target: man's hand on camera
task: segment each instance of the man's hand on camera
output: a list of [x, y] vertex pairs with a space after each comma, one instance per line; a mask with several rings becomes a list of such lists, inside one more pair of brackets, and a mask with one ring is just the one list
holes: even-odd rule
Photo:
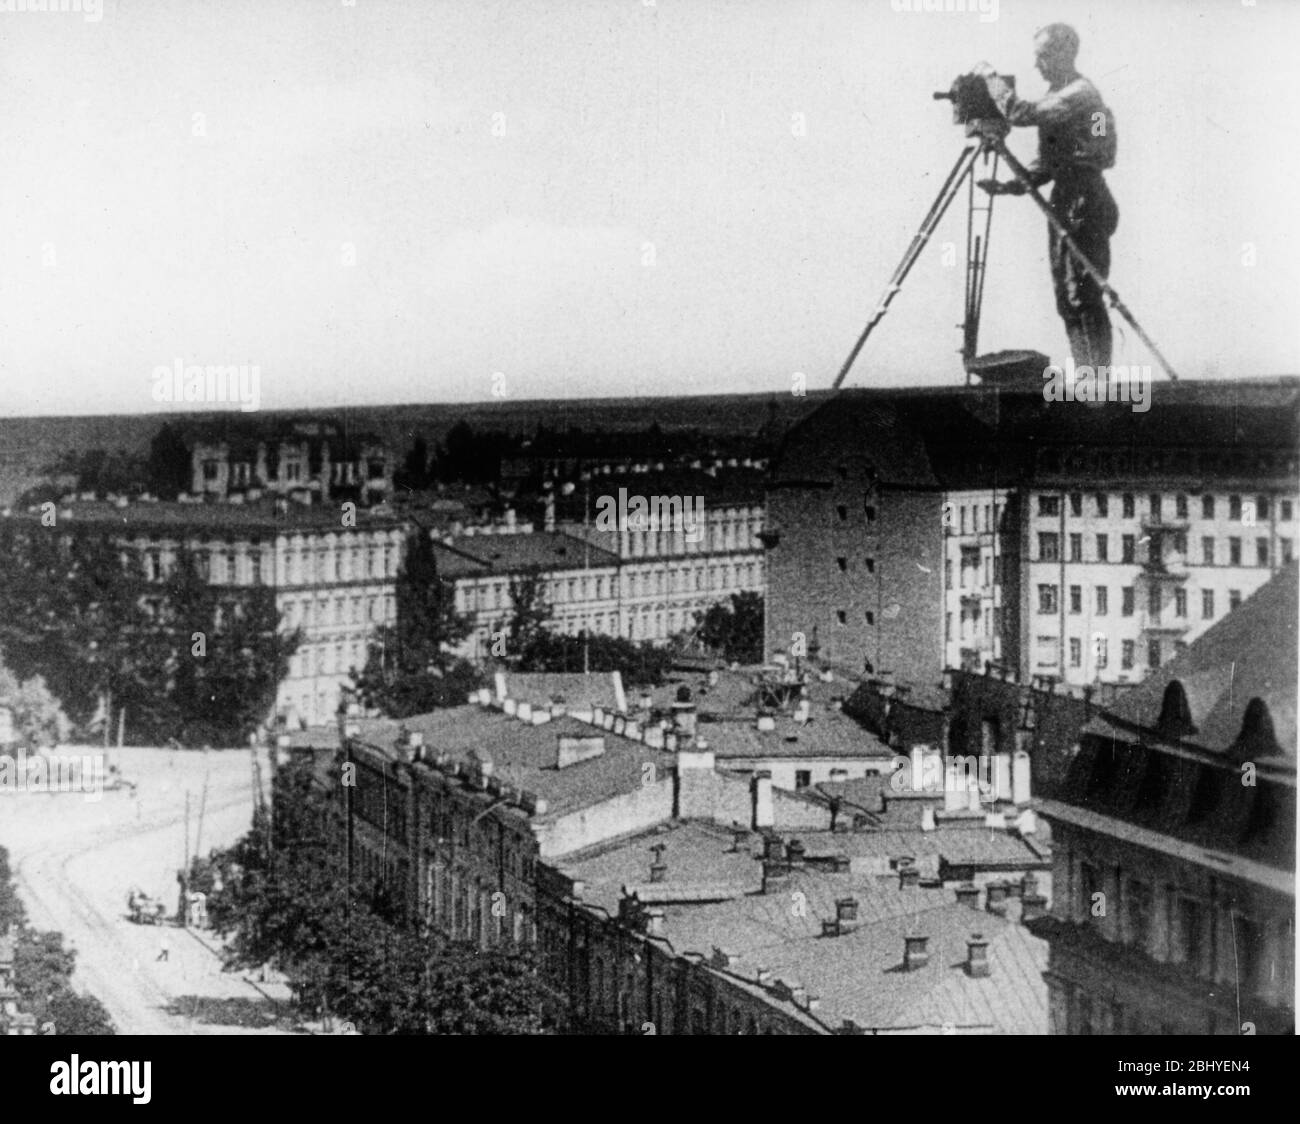
[[991, 178], [978, 181], [977, 186], [992, 196], [997, 195], [1009, 195], [1020, 196], [1026, 194], [1026, 187], [1020, 180], [1014, 180], [1001, 183]]

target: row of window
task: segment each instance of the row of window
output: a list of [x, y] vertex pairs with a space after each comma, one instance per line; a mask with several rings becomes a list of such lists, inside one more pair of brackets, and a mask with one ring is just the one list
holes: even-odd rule
[[[1229, 519], [1250, 524], [1257, 520], [1268, 521], [1272, 510], [1270, 496], [1258, 495], [1252, 499], [1230, 494], [1227, 498], [1227, 514]], [[1037, 501], [1037, 514], [1041, 517], [1058, 517], [1061, 512], [1061, 497], [1057, 495], [1039, 495]], [[1154, 492], [1147, 495], [1145, 507], [1147, 516], [1153, 521], [1161, 521], [1167, 508], [1164, 495]], [[1172, 518], [1183, 520], [1190, 518], [1190, 496], [1181, 493], [1173, 496]], [[1200, 496], [1201, 519], [1214, 519], [1219, 508], [1214, 495]], [[1120, 495], [1122, 518], [1136, 518], [1137, 498], [1132, 492]], [[1070, 517], [1084, 517], [1084, 494], [1077, 492], [1068, 494], [1069, 512]], [[1109, 517], [1110, 497], [1105, 493], [1098, 493], [1092, 496], [1095, 514], [1103, 518]], [[1278, 502], [1278, 520], [1286, 522], [1293, 520], [1293, 500], [1283, 499]]]
[[302, 598], [289, 598], [283, 603], [284, 624], [289, 629], [351, 625], [377, 625], [396, 620], [396, 601], [394, 593], [369, 596]]
[[[1186, 650], [1187, 644], [1182, 640], [1165, 641], [1149, 639], [1146, 646], [1146, 662], [1149, 670], [1159, 669], [1167, 653], [1175, 658]], [[1060, 638], [1053, 635], [1039, 635], [1036, 640], [1036, 665], [1041, 668], [1054, 668], [1060, 666]], [[1110, 666], [1110, 643], [1108, 638], [1100, 634], [1092, 637], [1089, 642], [1092, 658], [1091, 668], [1098, 671], [1106, 669]], [[1068, 666], [1073, 669], [1084, 669], [1084, 639], [1079, 637], [1068, 637]], [[1120, 650], [1120, 670], [1134, 670], [1138, 650], [1136, 640], [1122, 640]]]
[[636, 557], [690, 553], [705, 553], [753, 549], [762, 527], [761, 516], [750, 521], [732, 522], [716, 522], [712, 519], [706, 519], [702, 536], [698, 527], [688, 536], [686, 528], [651, 530], [629, 530], [629, 556]]
[[[1243, 543], [1240, 537], [1228, 537], [1226, 559], [1220, 561], [1215, 536], [1201, 536], [1199, 562], [1193, 562], [1188, 551], [1188, 537], [1184, 531], [1171, 536], [1173, 553], [1189, 564], [1243, 566]], [[1104, 533], [1094, 535], [1094, 557], [1084, 559], [1085, 536], [1080, 533], [1070, 533], [1067, 538], [1069, 556], [1067, 561], [1072, 563], [1093, 562], [1106, 563], [1111, 561], [1110, 536]], [[1061, 561], [1061, 536], [1056, 532], [1039, 532], [1037, 536], [1038, 556], [1036, 561], [1053, 563]], [[1139, 539], [1136, 534], [1122, 534], [1119, 562], [1136, 564]], [[1273, 563], [1270, 537], [1262, 536], [1255, 539], [1254, 565], [1268, 567]], [[1281, 564], [1289, 563], [1293, 556], [1293, 541], [1289, 538], [1278, 538]], [[1154, 562], [1160, 560], [1159, 540], [1148, 536], [1141, 540], [1153, 542], [1148, 552]]]
[[[304, 550], [287, 554], [287, 580], [288, 584], [309, 584], [315, 581], [346, 581], [397, 575], [398, 553], [390, 546], [333, 550], [324, 547], [315, 552]], [[255, 548], [251, 550], [222, 550], [200, 551], [195, 554], [195, 566], [203, 580], [220, 585], [261, 585], [272, 577], [273, 562], [269, 551]], [[168, 577], [171, 568], [160, 549], [148, 549], [143, 559], [146, 576], [150, 581], [162, 581]]]
[[[693, 568], [675, 568], [671, 571], [631, 572], [626, 577], [626, 597], [661, 596], [674, 593], [753, 587], [761, 582], [761, 562]], [[552, 579], [543, 584], [543, 597], [554, 604], [609, 599], [617, 595], [616, 587], [617, 579], [612, 575]], [[456, 603], [458, 611], [469, 612], [512, 608], [508, 582], [479, 585], [459, 585], [456, 591]]]
[[[1170, 605], [1174, 618], [1188, 618], [1188, 590], [1184, 587], [1175, 587], [1167, 599], [1160, 585], [1152, 585], [1147, 590], [1146, 609], [1151, 623], [1159, 623], [1165, 606]], [[1038, 614], [1053, 615], [1059, 611], [1059, 587], [1054, 584], [1043, 583], [1037, 586]], [[1094, 586], [1092, 610], [1095, 617], [1108, 615], [1110, 600], [1108, 586]], [[1068, 587], [1070, 615], [1075, 615], [1084, 613], [1084, 586], [1075, 584]], [[1201, 620], [1214, 620], [1216, 611], [1215, 590], [1201, 590]], [[1121, 616], [1129, 617], [1134, 615], [1136, 607], [1136, 587], [1121, 587]], [[1241, 602], [1241, 590], [1228, 590], [1229, 610], [1237, 608]]]
[[362, 640], [302, 645], [290, 658], [289, 677], [295, 679], [312, 676], [341, 675], [349, 673], [352, 668], [363, 668], [367, 657], [367, 642]]

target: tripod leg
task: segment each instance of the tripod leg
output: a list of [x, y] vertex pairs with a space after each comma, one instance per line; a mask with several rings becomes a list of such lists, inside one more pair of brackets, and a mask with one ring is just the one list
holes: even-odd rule
[[1010, 152], [1002, 139], [993, 142], [996, 150], [1007, 162], [1008, 166], [1019, 181], [1025, 185], [1027, 192], [1060, 236], [1066, 249], [1109, 299], [1112, 305], [1131, 326], [1172, 381], [1178, 381], [1178, 376], [1152, 339], [1146, 333], [1106, 278], [1085, 256], [1063, 224], [1033, 184], [1027, 170]]
[[982, 147], [979, 143], [964, 149], [955, 163], [891, 279], [879, 303], [832, 384], [832, 389], [839, 389], [870, 334], [888, 310], [890, 304], [932, 235], [962, 183], [969, 174]]

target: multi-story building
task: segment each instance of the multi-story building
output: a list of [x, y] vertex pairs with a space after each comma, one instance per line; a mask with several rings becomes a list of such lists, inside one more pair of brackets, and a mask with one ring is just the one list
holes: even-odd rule
[[[277, 693], [276, 715], [292, 724], [314, 724], [332, 721], [353, 667], [364, 667], [369, 639], [376, 628], [396, 622], [395, 581], [402, 560], [406, 530], [402, 522], [360, 510], [355, 519], [299, 504], [214, 504], [116, 501], [69, 503], [56, 510], [57, 529], [64, 533], [109, 533], [134, 549], [150, 582], [166, 581], [182, 544], [195, 558], [200, 573], [215, 587], [273, 589], [284, 631], [301, 630], [301, 640]], [[13, 515], [36, 522], [38, 515]]]
[[387, 446], [377, 437], [349, 432], [345, 426], [332, 420], [296, 419], [263, 422], [238, 416], [183, 427], [182, 435], [191, 452], [190, 495], [218, 501], [255, 500], [268, 493], [304, 503], [357, 502], [367, 506], [385, 501], [392, 493], [393, 462]]
[[1296, 718], [1298, 568], [1292, 563], [1245, 603], [1085, 727], [1076, 756], [1056, 799], [1041, 801], [1041, 811], [1053, 827], [1055, 902], [1049, 937], [1053, 1034], [1237, 1034], [1294, 1033]]
[[526, 578], [536, 579], [538, 596], [551, 613], [550, 628], [568, 634], [623, 635], [618, 558], [596, 546], [558, 531], [529, 533], [449, 535], [434, 542], [439, 576], [453, 586], [455, 609], [470, 619], [472, 630], [459, 651], [470, 660], [507, 657], [502, 640], [515, 609], [510, 586]]
[[893, 671], [901, 682], [936, 682], [944, 667], [976, 668], [991, 661], [1015, 668], [1023, 682], [1044, 675], [1075, 686], [1138, 683], [1262, 585], [1295, 552], [1296, 509], [1300, 499], [1300, 384], [1291, 380], [1155, 385], [1147, 413], [1122, 404], [1046, 403], [1040, 389], [851, 392], [820, 408], [792, 430], [774, 468], [768, 494], [767, 651], [790, 651], [791, 638], [816, 638], [817, 658], [850, 671]]
[[[557, 499], [553, 491], [547, 505], [547, 522], [619, 559], [619, 634], [632, 640], [661, 642], [693, 628], [696, 614], [741, 592], [765, 593], [764, 554], [760, 538], [765, 518], [760, 475], [752, 469], [711, 474], [702, 472], [603, 474], [592, 477]], [[638, 499], [649, 514], [639, 519], [635, 513]], [[601, 513], [614, 512], [614, 520], [601, 519]]]

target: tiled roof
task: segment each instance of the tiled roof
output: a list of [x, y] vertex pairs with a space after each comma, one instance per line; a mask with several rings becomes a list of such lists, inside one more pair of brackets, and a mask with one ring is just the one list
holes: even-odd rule
[[1197, 731], [1182, 740], [1214, 752], [1228, 752], [1240, 734], [1247, 704], [1258, 696], [1268, 708], [1279, 747], [1295, 766], [1297, 734], [1297, 618], [1300, 563], [1292, 562], [1234, 611], [1217, 622], [1174, 660], [1160, 668], [1106, 709], [1106, 717], [1084, 731], [1110, 733], [1126, 724], [1155, 731], [1166, 689], [1174, 680], [1182, 683]]
[[[535, 726], [493, 709], [464, 705], [398, 721], [389, 719], [365, 719], [357, 721], [359, 739], [387, 753], [396, 754], [395, 743], [403, 727], [422, 736], [425, 747], [459, 762], [491, 760], [496, 778], [546, 800], [547, 809], [534, 817], [541, 822], [638, 790], [644, 783], [643, 765], [654, 764], [658, 777], [667, 777], [675, 766], [675, 755], [603, 730], [568, 715]], [[561, 736], [603, 737], [605, 749], [601, 755], [561, 768], [556, 767], [557, 739]]]
[[615, 705], [616, 697], [611, 673], [517, 672], [504, 672], [507, 697], [535, 705], [548, 705], [553, 702], [562, 703], [570, 709], [589, 710], [597, 705], [611, 710]]
[[776, 718], [774, 731], [759, 731], [753, 719], [742, 721], [698, 722], [697, 732], [718, 760], [755, 759], [815, 758], [874, 759], [894, 757], [894, 753], [873, 734], [841, 713], [815, 713], [806, 724], [800, 724], [785, 715]]
[[[356, 527], [342, 525], [338, 504], [307, 505], [290, 502], [279, 512], [269, 500], [244, 504], [135, 501], [121, 507], [106, 501], [76, 501], [58, 506], [59, 527], [78, 527], [113, 528], [133, 532], [193, 533], [258, 532], [270, 534], [308, 531], [344, 534], [403, 526], [405, 521], [386, 514], [373, 514], [367, 509], [358, 507]], [[40, 513], [15, 513], [10, 518], [38, 518]]]
[[546, 571], [616, 566], [618, 560], [616, 555], [560, 532], [538, 531], [508, 534], [464, 535], [434, 543], [439, 572], [446, 577], [455, 577], [493, 574], [508, 575], [533, 571]]
[[1024, 837], [1000, 828], [988, 828], [976, 820], [941, 822], [935, 831], [923, 831], [919, 828], [890, 828], [879, 830], [837, 832], [801, 831], [796, 835], [804, 844], [808, 858], [845, 855], [850, 858], [871, 857], [894, 859], [906, 856], [916, 859], [938, 855], [952, 865], [1040, 868], [1050, 859], [1050, 847], [1030, 836]]
[[[819, 998], [815, 1021], [833, 1030], [849, 1019], [865, 1030], [937, 1032], [949, 1027], [962, 1033], [1047, 1034], [1046, 944], [1017, 923], [955, 904], [955, 894], [941, 889], [896, 890], [895, 880], [804, 871], [793, 874], [777, 893], [752, 895], [720, 903], [665, 907], [664, 934], [678, 954], [697, 953], [709, 958], [714, 948], [722, 948], [739, 958], [720, 972], [752, 990], [759, 990], [758, 968]], [[857, 897], [859, 928], [842, 936], [823, 937], [822, 921], [835, 919], [837, 898]], [[965, 970], [967, 940], [976, 931], [988, 939], [989, 977], [972, 979]], [[928, 936], [928, 964], [910, 971], [903, 970], [904, 935]]]

